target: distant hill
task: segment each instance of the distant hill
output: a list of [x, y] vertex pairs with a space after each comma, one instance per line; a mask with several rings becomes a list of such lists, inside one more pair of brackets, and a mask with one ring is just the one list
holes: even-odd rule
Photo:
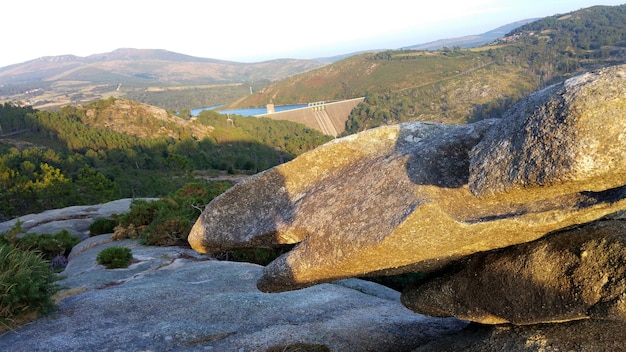
[[[165, 108], [175, 110], [209, 105], [215, 101], [222, 103], [224, 98], [234, 99], [239, 96], [249, 94], [250, 87], [258, 88], [259, 81], [263, 85], [283, 79], [289, 76], [323, 66], [321, 62], [311, 60], [281, 59], [255, 63], [243, 63], [194, 57], [164, 50], [140, 49], [119, 49], [112, 52], [82, 57], [70, 55], [44, 57], [0, 68], [0, 101], [21, 101], [39, 108], [54, 107], [71, 104], [82, 104], [111, 96], [117, 97], [130, 96], [152, 104], [160, 100], [152, 98], [157, 94], [161, 100], [174, 102], [170, 104], [157, 104]], [[231, 89], [223, 96], [213, 88], [217, 85], [240, 85], [239, 89], [235, 91]], [[178, 92], [184, 89], [195, 88], [194, 99], [187, 99]], [[197, 89], [204, 90], [198, 97]], [[168, 95], [167, 91], [174, 92]]]
[[[563, 15], [552, 16], [520, 26], [496, 40], [489, 40], [490, 44], [470, 49], [448, 46], [441, 50], [392, 50], [356, 55], [323, 67], [293, 76], [275, 83], [236, 103], [236, 107], [261, 106], [271, 102], [279, 105], [306, 102], [347, 99], [365, 96], [366, 100], [353, 110], [347, 122], [346, 131], [353, 132], [385, 124], [416, 120], [461, 123], [489, 117], [496, 117], [509, 106], [531, 92], [583, 71], [626, 61], [626, 5], [616, 6], [597, 6]], [[500, 35], [506, 28], [495, 30], [493, 35]]]
[[[460, 85], [454, 89], [466, 91], [465, 85], [471, 85], [467, 89], [470, 93], [464, 94], [463, 99], [467, 105], [484, 103], [495, 94], [505, 94], [522, 86], [528, 89], [535, 84], [523, 79], [510, 81], [510, 74], [503, 75], [498, 88], [489, 87], [488, 77], [493, 77], [493, 60], [484, 53], [467, 51], [463, 52], [421, 51], [392, 50], [375, 53], [367, 53], [354, 56], [312, 71], [292, 76], [282, 81], [271, 84], [258, 92], [238, 102], [235, 107], [262, 106], [269, 103], [281, 105], [319, 101], [328, 101], [348, 99], [358, 97], [391, 94], [395, 91], [404, 96], [400, 100], [413, 102], [416, 98], [411, 96], [413, 91], [417, 89], [436, 86], [439, 93], [448, 84]], [[442, 103], [443, 98], [447, 104], [458, 99], [461, 95], [446, 97], [435, 93], [436, 97], [431, 100], [420, 102], [433, 108], [433, 114]]]
[[198, 84], [213, 84], [260, 80], [276, 81], [290, 75], [322, 66], [319, 62], [311, 60], [283, 59], [254, 63], [242, 63], [212, 59], [200, 58], [158, 49], [133, 49], [125, 48], [108, 53], [96, 54], [85, 57], [80, 57], [71, 55], [44, 57], [22, 63], [0, 68], [0, 85], [15, 84], [42, 81], [88, 81], [94, 83], [127, 83]]
[[389, 49], [373, 49], [371, 50], [367, 50], [343, 54], [329, 57], [324, 57], [314, 58], [313, 60], [324, 63], [334, 63], [350, 57], [366, 53], [374, 53], [387, 50]]
[[[388, 84], [395, 89], [404, 89], [416, 85], [412, 80], [419, 80], [422, 74], [429, 76], [433, 73], [428, 65], [424, 66], [425, 72], [415, 66], [422, 66], [420, 62], [414, 61], [401, 69], [406, 73], [392, 82], [389, 75], [379, 72], [374, 75], [370, 75], [375, 67], [379, 71], [384, 71], [388, 64], [377, 65], [371, 69], [364, 68], [368, 65], [367, 57], [390, 50], [380, 49], [357, 52], [325, 58], [315, 58], [316, 61], [332, 63], [331, 65], [296, 75], [274, 83], [253, 95], [232, 103], [231, 107], [263, 106], [271, 102], [280, 105], [329, 100], [348, 99], [387, 88], [383, 85]], [[482, 34], [440, 40], [398, 49], [402, 50], [434, 50], [457, 47], [466, 48], [487, 44], [504, 37], [511, 31], [525, 24], [535, 21], [537, 19], [527, 19], [508, 24]], [[388, 71], [399, 71], [400, 67], [395, 67], [397, 62], [390, 66]], [[457, 68], [463, 71], [469, 67], [461, 63]], [[378, 80], [381, 75], [386, 77], [383, 81], [377, 82], [369, 81], [374, 79]], [[432, 56], [425, 61], [437, 60]], [[360, 70], [366, 73], [351, 74]]]
[[[411, 46], [400, 48], [400, 50], [438, 50], [447, 47], [452, 47], [457, 46], [463, 48], [468, 48], [475, 47], [490, 43], [497, 39], [501, 38], [514, 29], [538, 19], [528, 19], [511, 23], [481, 34], [452, 38], [442, 39], [426, 43], [416, 44]], [[369, 49], [371, 50], [366, 50], [328, 57], [313, 58], [313, 60], [325, 63], [333, 63], [356, 55], [379, 52], [388, 50], [390, 49]]]
[[517, 28], [528, 23], [538, 20], [537, 18], [533, 19], [528, 19], [519, 21], [502, 26], [490, 31], [481, 34], [458, 37], [454, 38], [442, 39], [426, 43], [414, 45], [401, 48], [407, 50], [438, 50], [447, 47], [451, 48], [457, 46], [463, 48], [471, 48], [491, 43], [496, 40], [503, 37], [508, 33]]
[[153, 138], [166, 137], [179, 140], [182, 136], [191, 136], [199, 140], [210, 136], [215, 131], [212, 126], [195, 123], [191, 120], [179, 117], [157, 107], [124, 99], [109, 98], [75, 108], [83, 123], [91, 127], [107, 129], [118, 133], [141, 138]]

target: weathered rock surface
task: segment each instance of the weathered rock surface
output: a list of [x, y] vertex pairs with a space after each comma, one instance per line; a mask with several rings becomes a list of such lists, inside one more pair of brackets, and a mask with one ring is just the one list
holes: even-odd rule
[[584, 190], [592, 192], [602, 192], [609, 189], [626, 185], [626, 153], [624, 149], [626, 141], [626, 64], [607, 68], [575, 77], [532, 94], [507, 112], [498, 128], [491, 130], [471, 152], [470, 175], [470, 188], [475, 194], [482, 195], [521, 189], [525, 191], [535, 188], [542, 194], [546, 192], [545, 186], [559, 186], [547, 191], [553, 192], [558, 191], [564, 194]]
[[412, 352], [492, 352], [496, 351], [517, 352], [560, 352], [565, 351], [588, 352], [607, 352], [624, 351], [626, 347], [626, 322], [616, 321], [579, 320], [560, 324], [545, 324], [518, 326], [512, 325], [500, 325], [496, 326], [472, 325], [460, 333], [447, 338], [434, 341], [416, 349]]
[[[0, 336], [0, 351], [263, 351], [273, 346], [284, 346], [297, 343], [326, 345], [333, 351], [409, 351], [436, 338], [457, 332], [467, 325], [455, 319], [431, 318], [416, 314], [401, 305], [398, 292], [370, 282], [352, 279], [283, 294], [268, 294], [258, 291], [255, 284], [262, 273], [262, 267], [254, 264], [211, 260], [191, 250], [177, 247], [150, 247], [139, 245], [136, 240], [110, 241], [110, 234], [89, 238], [75, 249], [60, 285], [65, 286], [58, 310], [52, 316], [39, 319], [17, 330]], [[131, 248], [136, 262], [126, 269], [107, 270], [95, 263], [95, 256], [107, 246], [123, 246]]]
[[121, 214], [129, 211], [132, 199], [121, 199], [103, 204], [84, 206], [75, 206], [58, 209], [48, 210], [41, 213], [25, 215], [5, 222], [0, 223], [0, 233], [8, 232], [19, 221], [23, 230], [30, 233], [43, 233], [54, 234], [64, 229], [73, 235], [83, 239], [89, 238], [89, 227], [93, 221], [98, 218], [108, 218], [115, 214]]
[[[405, 271], [432, 271], [467, 255], [535, 240], [554, 230], [591, 221], [626, 208], [626, 190], [624, 174], [626, 96], [613, 86], [624, 76], [621, 68], [568, 81], [567, 95], [557, 88], [547, 89], [517, 105], [508, 119], [483, 121], [470, 125], [456, 126], [416, 122], [383, 127], [333, 141], [282, 165], [255, 176], [232, 188], [209, 204], [196, 223], [189, 238], [192, 247], [202, 253], [241, 247], [270, 246], [275, 244], [300, 243], [295, 248], [266, 267], [258, 286], [263, 291], [276, 292], [299, 288], [322, 282], [369, 273], [387, 274]], [[510, 171], [518, 160], [526, 160], [529, 177], [507, 181], [497, 177], [492, 183], [488, 171], [502, 167]], [[528, 132], [528, 142], [507, 142], [510, 147], [499, 149], [500, 140], [516, 139], [519, 128]], [[570, 108], [577, 113], [571, 117], [576, 122], [563, 127], [566, 131], [546, 136], [563, 120], [568, 120]], [[539, 169], [557, 168], [544, 177], [531, 166], [535, 155], [543, 155]], [[612, 123], [618, 126], [603, 138], [601, 126]], [[564, 162], [549, 164], [551, 154], [563, 155]], [[603, 88], [611, 92], [605, 107], [601, 104]], [[563, 111], [555, 120], [542, 111]], [[485, 191], [497, 182], [504, 182], [492, 192]], [[570, 158], [585, 158], [579, 163], [572, 164]], [[523, 119], [522, 127], [517, 127], [516, 119]], [[569, 173], [563, 184], [556, 182]], [[532, 139], [544, 141], [533, 146]], [[598, 133], [588, 132], [593, 128], [599, 129]], [[490, 137], [481, 142], [486, 133]]]
[[585, 319], [626, 321], [626, 229], [626, 221], [600, 221], [580, 227], [555, 233], [533, 242], [518, 245], [490, 253], [477, 254], [463, 261], [459, 271], [437, 277], [413, 289], [403, 292], [402, 301], [407, 307], [417, 312], [433, 316], [452, 316], [485, 324], [536, 324]]

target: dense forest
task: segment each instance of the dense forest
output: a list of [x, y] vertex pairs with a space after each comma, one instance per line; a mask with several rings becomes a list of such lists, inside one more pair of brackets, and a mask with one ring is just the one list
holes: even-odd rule
[[[211, 127], [212, 134], [201, 139], [193, 136], [141, 138], [91, 124], [85, 109], [67, 106], [57, 111], [39, 111], [30, 107], [22, 107], [7, 103], [0, 106], [0, 217], [7, 218], [54, 208], [80, 204], [93, 204], [124, 197], [150, 197], [166, 195], [190, 180], [200, 171], [205, 176], [216, 176], [223, 172], [252, 174], [282, 163], [332, 138], [294, 122], [233, 116], [227, 120], [224, 116], [211, 111], [205, 111], [198, 116], [196, 123]], [[116, 100], [112, 98], [90, 104], [91, 109], [106, 109]], [[154, 124], [149, 121], [143, 121], [146, 128]]]
[[[346, 124], [346, 135], [381, 125], [416, 120], [441, 120], [453, 122], [469, 122], [487, 118], [499, 117], [501, 113], [528, 93], [564, 79], [582, 71], [626, 61], [626, 5], [612, 7], [598, 6], [581, 10], [565, 15], [555, 15], [521, 26], [491, 45], [473, 49], [446, 48], [435, 53], [421, 51], [390, 51], [365, 55], [373, 64], [394, 61], [405, 63], [418, 60], [429, 66], [423, 59], [437, 55], [441, 58], [436, 65], [430, 65], [435, 73], [447, 58], [453, 58], [457, 61], [473, 60], [484, 64], [476, 69], [462, 72], [466, 77], [457, 80], [441, 77], [436, 81], [420, 87], [367, 92], [365, 101], [353, 110]], [[496, 95], [485, 92], [473, 93], [479, 87], [495, 87], [500, 88]], [[468, 104], [463, 104], [464, 98], [471, 98], [473, 103], [468, 111]], [[482, 94], [489, 96], [489, 100], [481, 99]], [[507, 88], [507, 81], [516, 85]]]

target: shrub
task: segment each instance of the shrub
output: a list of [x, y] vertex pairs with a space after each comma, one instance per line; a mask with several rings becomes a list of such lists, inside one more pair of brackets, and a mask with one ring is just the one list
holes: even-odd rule
[[50, 263], [43, 258], [41, 254], [30, 251], [25, 251], [10, 245], [0, 245], [0, 325], [0, 332], [6, 328], [10, 329], [40, 314], [49, 313], [55, 306], [51, 296], [60, 290], [55, 283], [56, 277], [50, 270]]
[[137, 231], [141, 230], [139, 236], [145, 245], [169, 246], [173, 245], [188, 246], [187, 239], [191, 228], [200, 214], [203, 207], [215, 197], [222, 193], [230, 187], [230, 183], [222, 182], [193, 182], [185, 185], [171, 195], [156, 201], [149, 201], [137, 200], [132, 202], [130, 212], [119, 217], [119, 225], [115, 230], [115, 238], [134, 238]]
[[131, 225], [138, 227], [144, 225], [150, 224], [155, 219], [157, 210], [156, 203], [161, 201], [148, 201], [139, 199], [132, 201], [130, 212], [120, 217], [120, 225], [126, 226]]
[[94, 236], [104, 234], [113, 233], [115, 228], [117, 225], [117, 221], [112, 219], [104, 218], [99, 218], [94, 220], [94, 222], [89, 226], [90, 236]]
[[122, 268], [127, 268], [132, 258], [132, 253], [131, 249], [124, 247], [115, 246], [104, 249], [98, 254], [96, 260], [98, 264], [104, 265], [107, 269]]
[[159, 219], [151, 224], [142, 237], [145, 244], [160, 246], [186, 245], [185, 241], [192, 227], [193, 223], [189, 218], [183, 215], [179, 215], [177, 216], [163, 219]]
[[215, 254], [216, 259], [220, 260], [240, 262], [245, 262], [257, 264], [265, 266], [280, 256], [290, 251], [295, 245], [280, 245], [273, 248], [249, 248], [235, 249]]
[[72, 235], [67, 230], [63, 230], [53, 235], [47, 234], [36, 234], [32, 233], [26, 234], [21, 237], [15, 237], [10, 239], [9, 242], [19, 249], [27, 251], [39, 251], [46, 260], [51, 260], [58, 255], [67, 257], [73, 247], [80, 242], [80, 239]]

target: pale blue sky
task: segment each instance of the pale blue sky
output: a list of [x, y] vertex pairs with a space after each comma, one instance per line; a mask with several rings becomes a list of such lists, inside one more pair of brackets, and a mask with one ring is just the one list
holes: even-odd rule
[[307, 2], [288, 0], [226, 0], [218, 1], [180, 0], [173, 1], [149, 0], [13, 0], [3, 3], [0, 31], [4, 40], [4, 48], [0, 57], [0, 67], [46, 56], [70, 54], [81, 56], [107, 52], [120, 48], [163, 49], [200, 57], [247, 62], [263, 61], [278, 58], [310, 58], [330, 56], [371, 49], [393, 49], [440, 39], [481, 33], [515, 21], [564, 13], [596, 5], [621, 5], [625, 0], [440, 0], [419, 1], [397, 0], [315, 0]]

